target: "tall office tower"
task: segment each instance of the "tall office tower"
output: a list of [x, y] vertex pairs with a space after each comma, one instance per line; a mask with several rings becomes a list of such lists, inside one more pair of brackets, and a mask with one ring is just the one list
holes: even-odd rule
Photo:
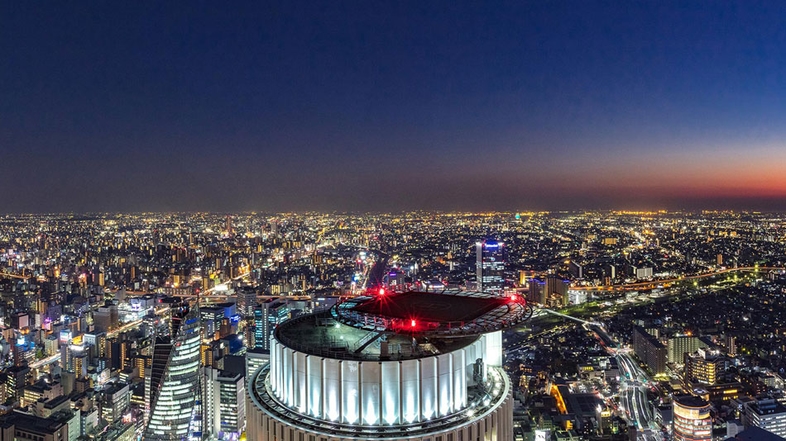
[[103, 390], [101, 394], [101, 417], [112, 425], [122, 418], [129, 408], [131, 395], [129, 385], [122, 385], [114, 383]]
[[107, 342], [106, 337], [106, 333], [87, 333], [83, 335], [83, 340], [84, 344], [92, 357], [106, 357], [106, 346]]
[[173, 311], [169, 334], [157, 336], [153, 349], [153, 357], [151, 368], [147, 370], [145, 377], [146, 387], [145, 397], [147, 410], [147, 418], [144, 436], [145, 440], [181, 440], [188, 437], [193, 419], [199, 411], [196, 404], [199, 400], [200, 382], [200, 334], [199, 311], [197, 307], [191, 308], [187, 305], [173, 306]]
[[786, 408], [779, 402], [772, 398], [765, 398], [745, 403], [742, 414], [742, 422], [746, 428], [754, 426], [768, 431], [783, 438], [786, 438]]
[[224, 371], [210, 367], [205, 367], [203, 414], [204, 427], [203, 432], [203, 439], [236, 440], [245, 429], [246, 422], [245, 395], [245, 378], [242, 374]]
[[698, 397], [690, 396], [682, 396], [674, 399], [673, 406], [673, 436], [675, 441], [712, 441], [712, 421], [710, 413], [711, 407], [709, 403]]
[[505, 268], [504, 249], [504, 243], [492, 240], [485, 241], [476, 243], [476, 273], [477, 277], [478, 291], [487, 292], [495, 294], [501, 294], [504, 289], [504, 272]]
[[257, 291], [251, 287], [244, 287], [239, 287], [236, 294], [237, 298], [236, 305], [237, 303], [237, 311], [241, 318], [249, 318], [254, 316], [254, 309], [257, 303]]
[[269, 351], [259, 348], [253, 348], [248, 350], [247, 350], [245, 358], [246, 358], [246, 378], [250, 378], [259, 368], [265, 365], [269, 362]]
[[545, 281], [541, 279], [532, 277], [534, 278], [529, 279], [528, 285], [528, 289], [527, 300], [532, 303], [538, 303], [542, 305], [547, 305], [546, 290], [545, 285]]
[[447, 291], [443, 292], [398, 292], [377, 296], [360, 296], [335, 305], [331, 309], [288, 320], [277, 327], [271, 340], [270, 363], [252, 373], [248, 384], [247, 437], [248, 441], [299, 440], [356, 440], [371, 439], [379, 441], [472, 440], [513, 440], [513, 404], [511, 383], [502, 367], [502, 329], [518, 325], [530, 316], [523, 302], [489, 293]]
[[262, 349], [270, 349], [270, 336], [277, 325], [289, 318], [289, 306], [284, 302], [273, 299], [268, 299], [255, 307], [254, 311], [255, 339], [255, 348]]

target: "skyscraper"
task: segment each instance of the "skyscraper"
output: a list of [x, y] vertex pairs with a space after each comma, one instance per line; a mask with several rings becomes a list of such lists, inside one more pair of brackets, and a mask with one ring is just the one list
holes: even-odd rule
[[219, 370], [211, 367], [205, 367], [204, 398], [204, 412], [203, 416], [205, 424], [203, 434], [203, 439], [213, 439], [228, 440], [237, 439], [244, 430], [246, 422], [245, 407], [245, 378], [242, 374]]
[[551, 306], [552, 305], [566, 306], [569, 302], [568, 293], [568, 289], [570, 285], [570, 281], [556, 275], [551, 274], [546, 277], [545, 296]]
[[277, 325], [281, 323], [289, 317], [289, 308], [285, 302], [273, 299], [268, 299], [257, 305], [254, 309], [255, 341], [255, 348], [270, 350], [270, 336]]
[[650, 334], [643, 328], [639, 326], [634, 326], [632, 336], [632, 346], [637, 356], [644, 361], [655, 375], [665, 373], [666, 369], [667, 348], [657, 338]]
[[476, 268], [478, 291], [500, 294], [504, 291], [504, 271], [505, 267], [504, 250], [504, 243], [493, 240], [488, 240], [476, 243]]
[[169, 335], [158, 336], [154, 344], [152, 366], [145, 371], [147, 420], [143, 439], [154, 440], [180, 440], [188, 437], [197, 408], [199, 389], [200, 345], [199, 312], [197, 307], [191, 308], [186, 305], [177, 307], [173, 306], [173, 311]]
[[237, 311], [241, 318], [249, 318], [254, 316], [254, 309], [257, 303], [257, 291], [252, 287], [243, 286], [245, 287], [240, 287], [236, 290], [237, 302]]

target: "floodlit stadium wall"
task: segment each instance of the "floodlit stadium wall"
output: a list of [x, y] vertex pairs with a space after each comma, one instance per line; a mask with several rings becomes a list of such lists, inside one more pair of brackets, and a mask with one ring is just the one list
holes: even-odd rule
[[[475, 342], [453, 352], [413, 359], [374, 361], [336, 359], [298, 352], [273, 339], [269, 367], [263, 379], [261, 370], [255, 374], [249, 387], [250, 403], [248, 439], [257, 441], [288, 440], [287, 436], [278, 434], [277, 428], [308, 434], [320, 433], [316, 428], [321, 420], [328, 426], [335, 424], [345, 427], [364, 427], [364, 434], [326, 437], [325, 441], [342, 439], [427, 439], [437, 433], [446, 433], [457, 430], [473, 431], [475, 437], [485, 433], [480, 439], [497, 440], [499, 433], [512, 434], [512, 408], [509, 383], [505, 372], [495, 366], [501, 365], [501, 330], [480, 336]], [[469, 403], [467, 388], [473, 384], [475, 361], [483, 358], [483, 379], [487, 374], [494, 385], [494, 399], [479, 403]], [[423, 436], [408, 436], [393, 429], [397, 427], [418, 427]], [[298, 429], [297, 415], [311, 422]]]

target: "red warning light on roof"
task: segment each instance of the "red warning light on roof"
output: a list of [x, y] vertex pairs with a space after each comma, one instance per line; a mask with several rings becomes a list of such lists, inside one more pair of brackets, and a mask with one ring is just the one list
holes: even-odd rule
[[411, 327], [414, 328], [416, 327], [416, 320], [412, 319], [411, 322]]
[[379, 294], [380, 296], [384, 296], [385, 294], [385, 290], [384, 288], [380, 288], [379, 290]]

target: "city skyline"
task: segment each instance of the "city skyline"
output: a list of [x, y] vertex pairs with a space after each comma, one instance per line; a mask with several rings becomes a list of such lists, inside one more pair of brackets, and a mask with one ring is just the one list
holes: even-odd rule
[[786, 213], [684, 212], [439, 213], [422, 211], [395, 214], [299, 213], [166, 213], [0, 216], [0, 404], [0, 439], [128, 441], [136, 438], [218, 441], [330, 438], [428, 441], [442, 439], [661, 441], [684, 439], [710, 441], [741, 433], [754, 439], [786, 437], [786, 302]]
[[8, 4], [0, 18], [0, 96], [0, 186], [0, 212], [168, 211], [415, 210], [715, 209], [786, 210], [784, 102], [786, 97], [786, 35], [779, 20], [786, 12], [780, 2], [710, 3], [663, 2], [620, 5], [600, 2], [522, 2], [494, 5], [396, 3], [383, 5], [332, 3], [315, 7], [297, 3], [220, 6]]

